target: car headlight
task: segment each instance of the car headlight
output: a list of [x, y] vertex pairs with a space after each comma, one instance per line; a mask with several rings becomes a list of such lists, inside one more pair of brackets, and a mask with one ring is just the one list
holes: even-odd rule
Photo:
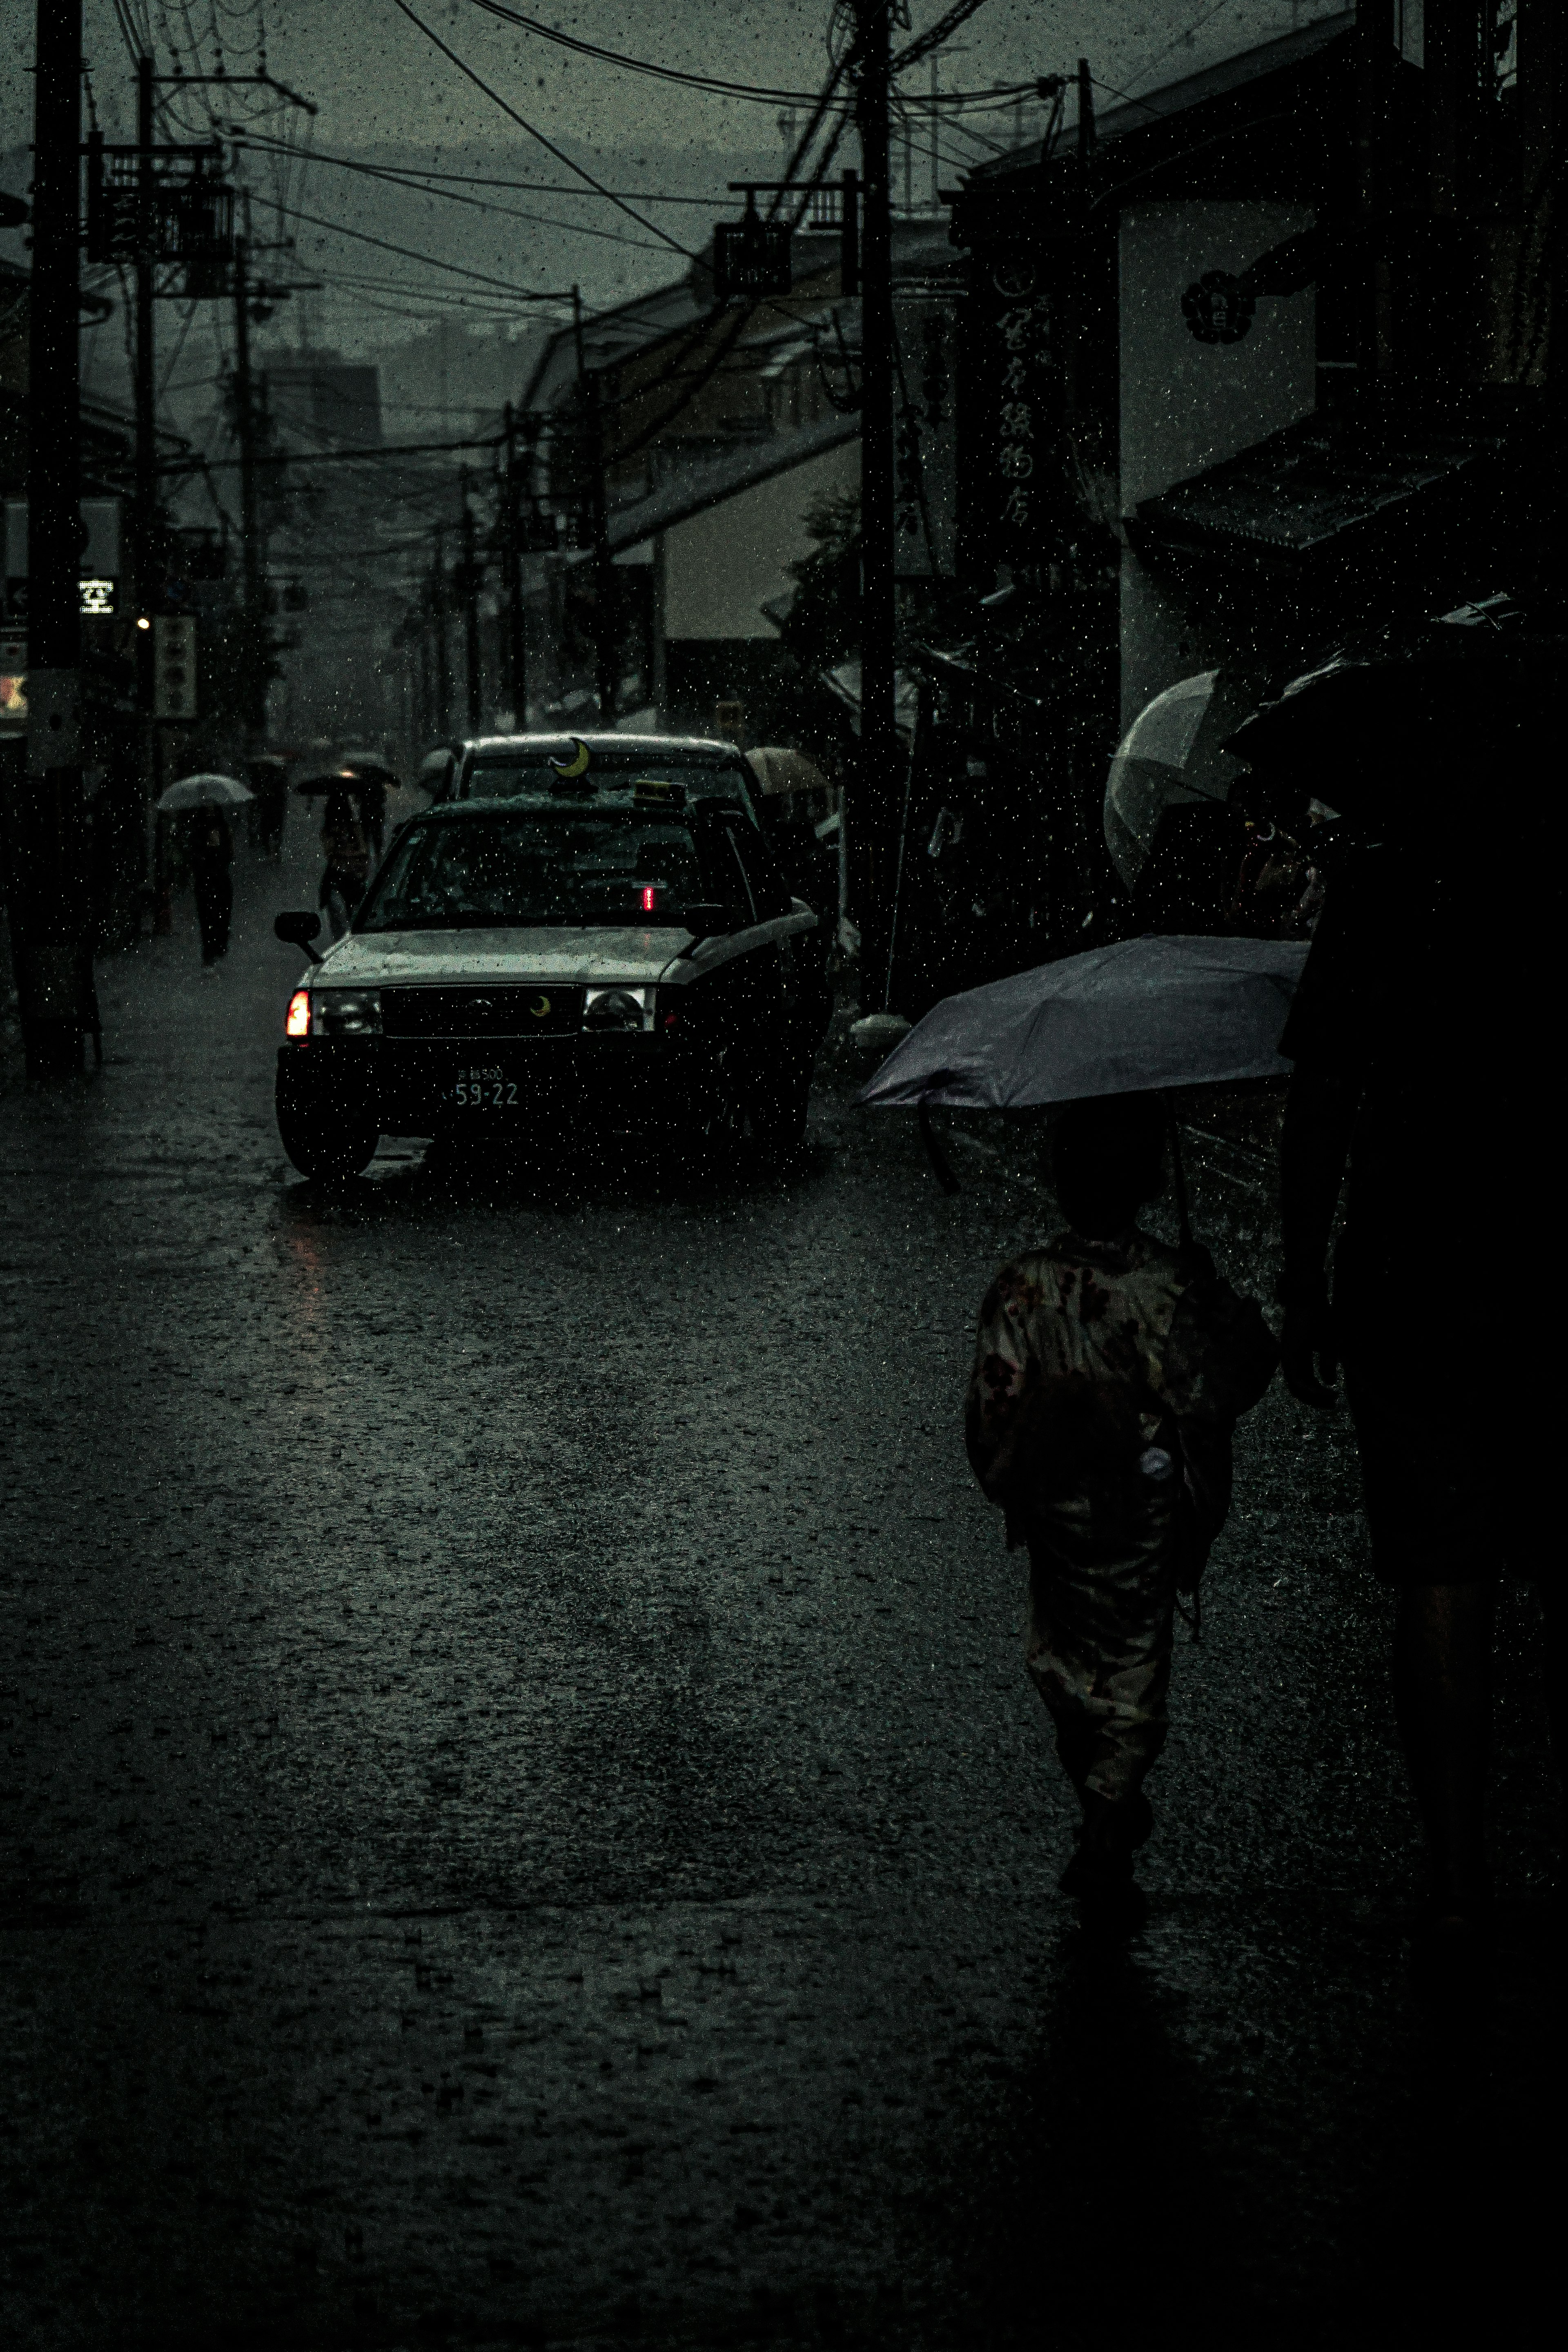
[[584, 1028], [602, 1031], [647, 1031], [654, 1026], [655, 992], [650, 988], [608, 987], [585, 991], [583, 1015]]
[[373, 990], [328, 989], [310, 990], [311, 1016], [310, 1034], [318, 1037], [346, 1037], [380, 1034], [382, 1026], [379, 991]]

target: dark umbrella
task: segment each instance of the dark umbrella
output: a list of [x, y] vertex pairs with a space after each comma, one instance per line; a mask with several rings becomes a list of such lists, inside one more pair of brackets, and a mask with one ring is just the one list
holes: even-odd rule
[[380, 784], [391, 790], [397, 790], [399, 781], [395, 772], [377, 756], [350, 751], [340, 756], [339, 772], [349, 781], [357, 785]]
[[1478, 643], [1468, 631], [1439, 625], [1409, 655], [1363, 660], [1340, 656], [1296, 679], [1226, 739], [1223, 748], [1269, 779], [1325, 801], [1348, 816], [1384, 820], [1406, 814], [1420, 819], [1448, 814], [1488, 783], [1506, 778], [1520, 785], [1558, 755], [1566, 675], [1562, 640], [1489, 635]]
[[[1310, 943], [1243, 938], [1150, 936], [1077, 955], [942, 1000], [902, 1041], [858, 1095], [862, 1105], [917, 1107], [939, 1178], [952, 1188], [928, 1128], [930, 1105], [1005, 1110], [1099, 1096], [1286, 1076], [1290, 1068], [1277, 1045]], [[1178, 1198], [1185, 1232], [1185, 1203], [1178, 1160]]]
[[1272, 940], [1149, 936], [1077, 955], [941, 1000], [905, 1037], [859, 1093], [860, 1103], [878, 1106], [931, 1104], [996, 1109], [1037, 1106], [1095, 1096], [1288, 1076], [1289, 1068], [1276, 1048], [1310, 943]]

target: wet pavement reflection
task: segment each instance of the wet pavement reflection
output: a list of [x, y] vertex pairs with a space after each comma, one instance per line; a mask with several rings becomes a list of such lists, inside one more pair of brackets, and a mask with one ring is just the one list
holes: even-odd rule
[[[1240, 1433], [1237, 1509], [1215, 1558], [1202, 1644], [1178, 1650], [1173, 1739], [1156, 1774], [1149, 1926], [1123, 1950], [1087, 1941], [1056, 1885], [1071, 1815], [1019, 1657], [1020, 1576], [967, 1475], [957, 1421], [973, 1311], [989, 1275], [1042, 1215], [1025, 1138], [953, 1147], [965, 1188], [951, 1201], [931, 1181], [911, 1122], [856, 1114], [843, 1072], [825, 1075], [803, 1159], [785, 1171], [690, 1171], [386, 1144], [360, 1183], [322, 1192], [286, 1167], [270, 1120], [272, 1045], [296, 963], [268, 922], [309, 887], [300, 844], [284, 873], [244, 864], [230, 961], [204, 979], [192, 924], [103, 968], [106, 1068], [70, 1085], [28, 1088], [5, 1062], [5, 1760], [0, 1984], [9, 2105], [0, 2177], [11, 2242], [5, 2339], [28, 2347], [782, 2343], [930, 2347], [1089, 2344], [1116, 2326], [1289, 2343], [1405, 2341], [1475, 2314], [1499, 2336], [1530, 2310], [1555, 2239], [1541, 2142], [1561, 2086], [1552, 1810], [1530, 1596], [1509, 1595], [1499, 1785], [1503, 1933], [1495, 1984], [1458, 2004], [1411, 1988], [1407, 1945], [1416, 1844], [1384, 1685], [1388, 1604], [1371, 1580], [1346, 1424], [1308, 1419], [1277, 1386]], [[1267, 1294], [1272, 1225], [1262, 1171], [1238, 1129], [1193, 1150], [1195, 1209], [1226, 1272]]]

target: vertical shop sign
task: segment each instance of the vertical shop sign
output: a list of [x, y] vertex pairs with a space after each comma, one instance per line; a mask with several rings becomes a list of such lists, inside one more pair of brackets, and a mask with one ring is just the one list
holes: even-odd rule
[[950, 295], [896, 290], [894, 310], [897, 362], [895, 383], [895, 577], [904, 581], [952, 576], [955, 569], [957, 493], [956, 391], [957, 387], [957, 311]]

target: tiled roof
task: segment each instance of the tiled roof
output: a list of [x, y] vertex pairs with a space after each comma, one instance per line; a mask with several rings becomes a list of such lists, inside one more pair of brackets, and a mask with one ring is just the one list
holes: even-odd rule
[[1478, 427], [1313, 415], [1138, 505], [1135, 530], [1167, 547], [1289, 558], [1308, 557], [1342, 542], [1348, 534], [1380, 522], [1408, 503], [1451, 487], [1502, 453], [1503, 434]]

